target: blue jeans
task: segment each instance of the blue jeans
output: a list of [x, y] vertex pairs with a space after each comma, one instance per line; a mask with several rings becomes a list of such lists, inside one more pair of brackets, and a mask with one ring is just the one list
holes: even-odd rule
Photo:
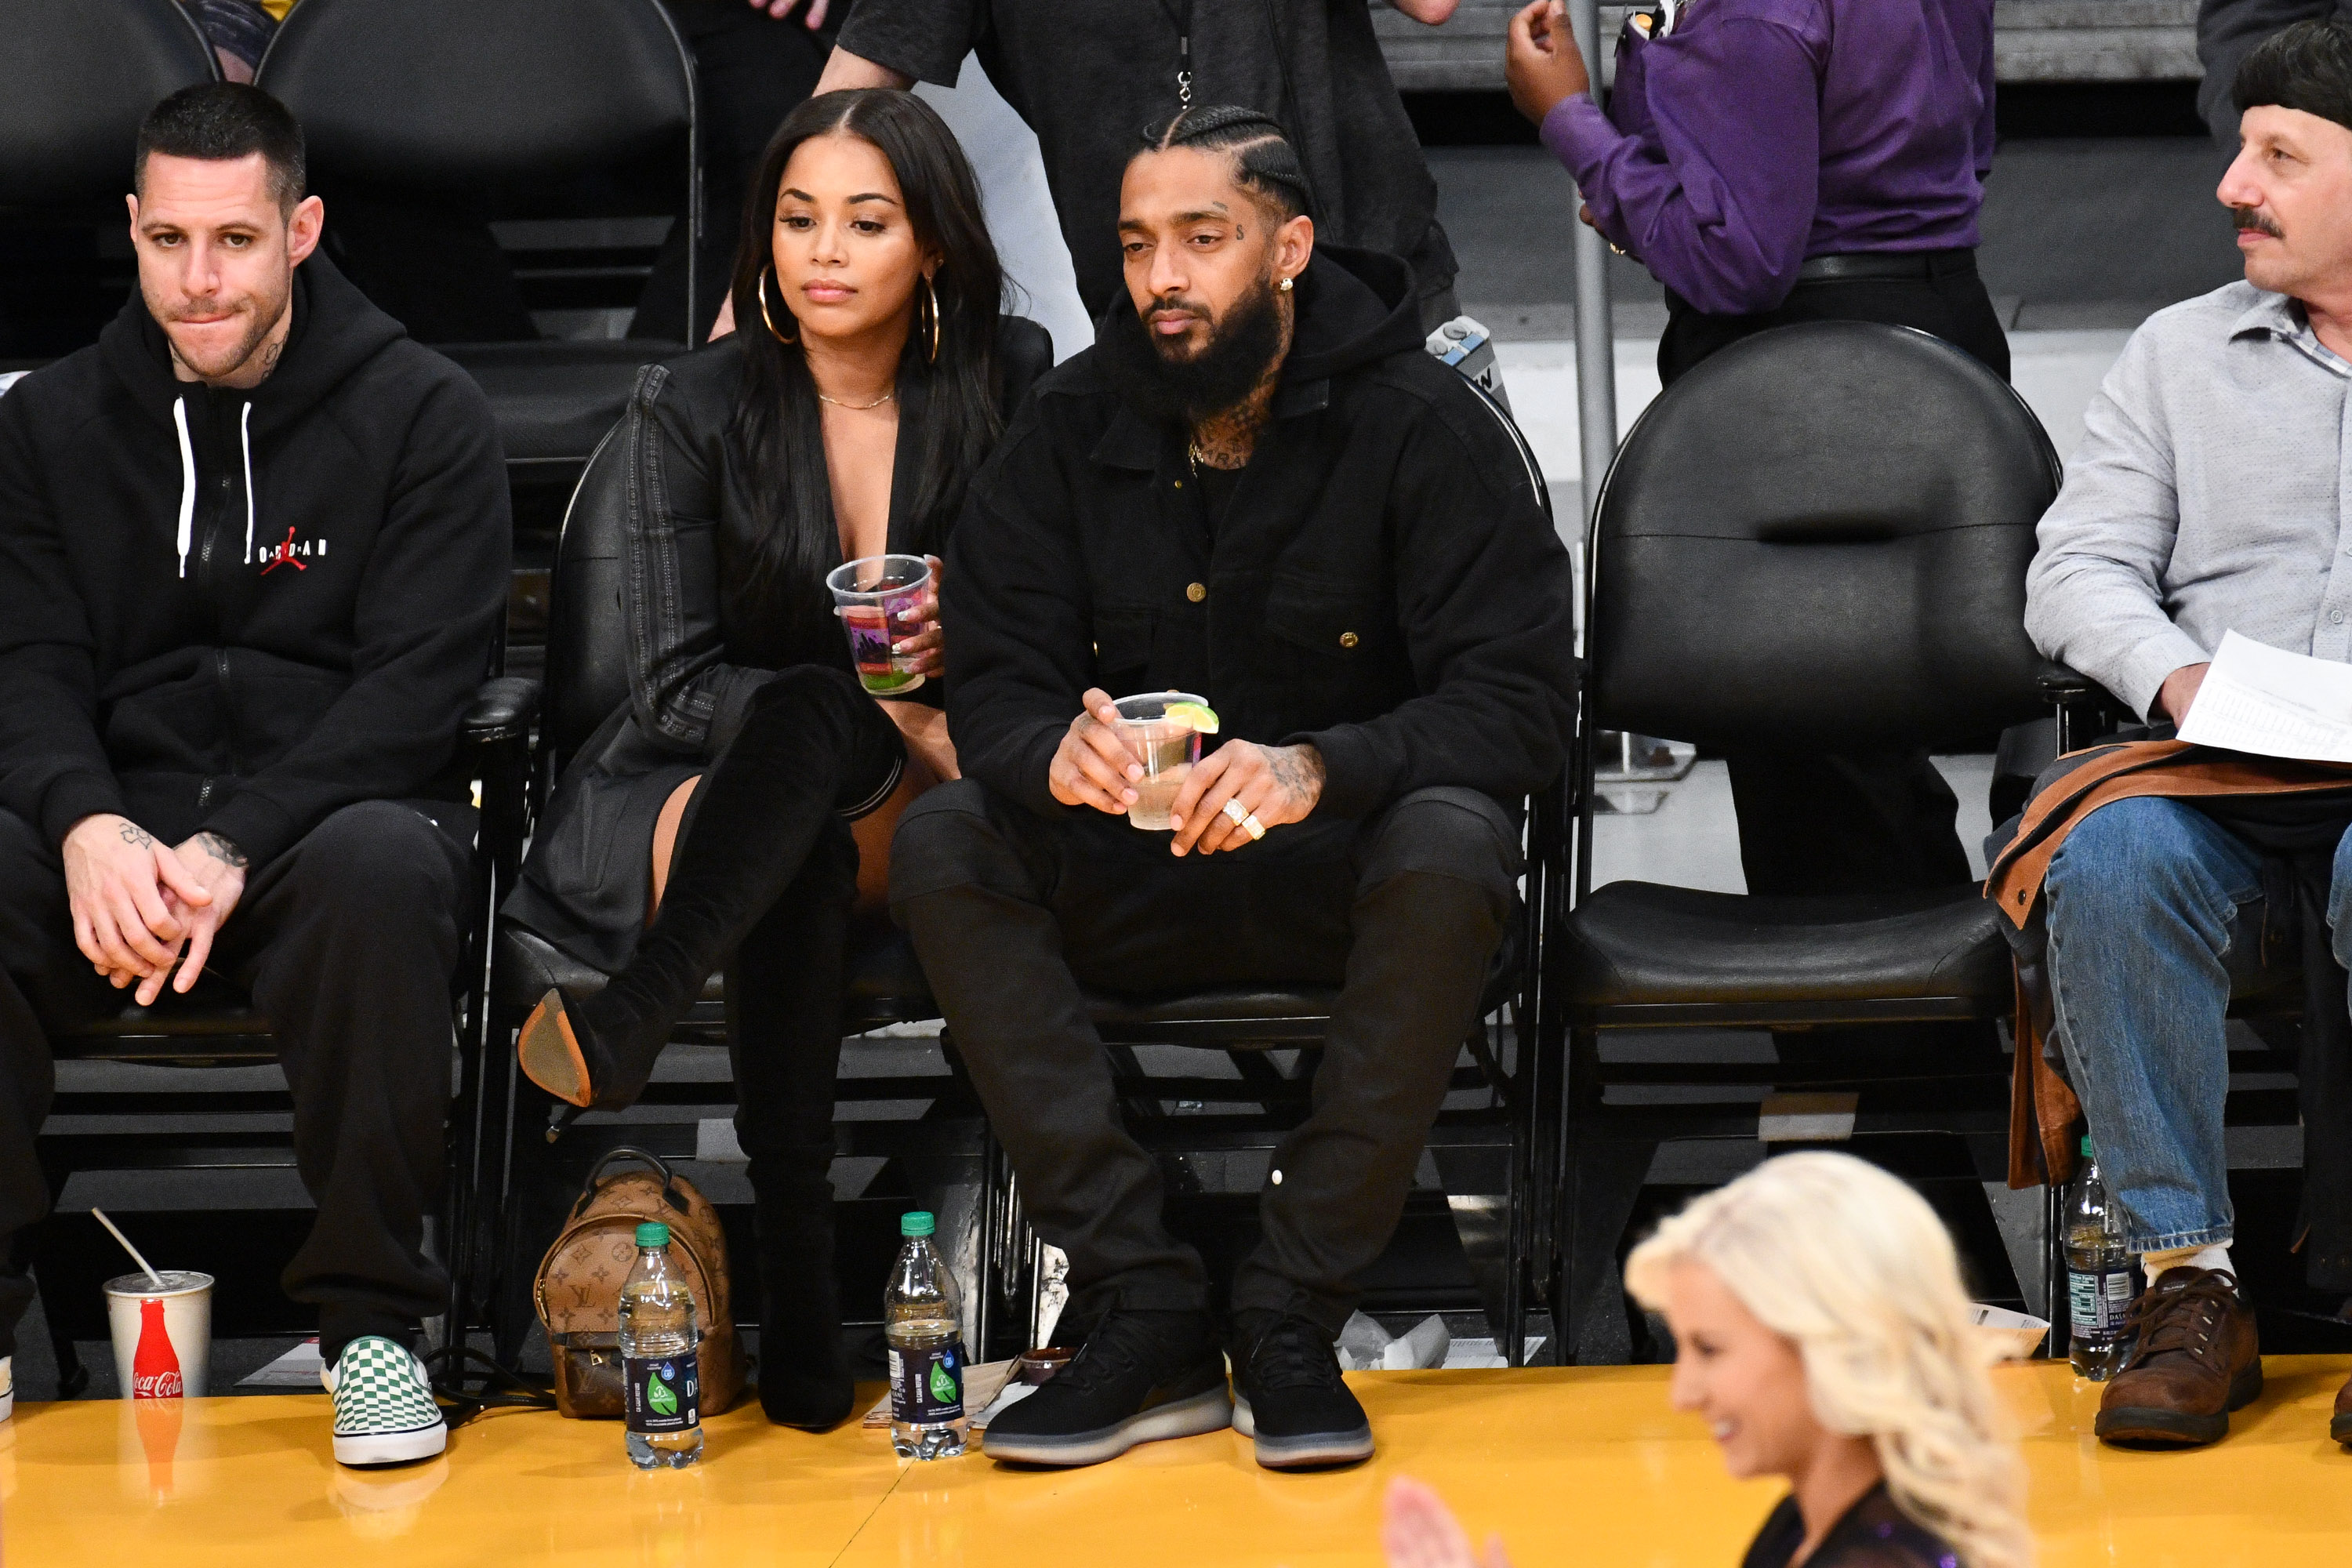
[[[2232, 990], [2252, 990], [2262, 973], [2260, 942], [2264, 904], [2257, 850], [2197, 809], [2179, 801], [2138, 797], [2102, 806], [2072, 829], [2051, 863], [2044, 884], [2056, 1036], [2089, 1122], [2102, 1172], [2125, 1210], [2129, 1250], [2137, 1253], [2230, 1243], [2233, 1236], [2223, 1129], [2229, 1068], [2223, 1021]], [[2352, 831], [2336, 850], [2328, 909], [2332, 949], [2340, 963], [2352, 953]]]

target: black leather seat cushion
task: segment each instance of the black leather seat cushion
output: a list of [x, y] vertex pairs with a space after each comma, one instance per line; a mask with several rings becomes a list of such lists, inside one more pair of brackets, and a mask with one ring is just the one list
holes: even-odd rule
[[[495, 973], [499, 986], [495, 999], [501, 1005], [521, 1007], [534, 1006], [551, 986], [560, 985], [576, 998], [599, 992], [610, 977], [574, 959], [534, 933], [501, 921]], [[902, 1016], [929, 1006], [928, 984], [908, 939], [900, 931], [890, 930], [852, 945], [848, 990], [852, 1004], [891, 1001]], [[724, 974], [716, 973], [707, 981], [701, 1001], [723, 1002]]]
[[522, 342], [445, 345], [441, 350], [476, 379], [491, 403], [509, 463], [584, 463], [624, 413], [640, 367], [683, 352], [677, 344], [635, 340], [550, 340]]
[[152, 1007], [139, 1007], [127, 990], [117, 1011], [51, 1034], [50, 1046], [56, 1059], [96, 1058], [170, 1060], [179, 1058], [274, 1060], [270, 1022], [236, 987], [207, 975], [184, 997], [165, 990]]
[[1995, 910], [1974, 885], [1905, 894], [1812, 898], [1751, 897], [1628, 881], [1599, 888], [1570, 915], [1565, 926], [1567, 1001], [1580, 1007], [1817, 1003], [1831, 1010], [1840, 1001], [1978, 998], [1990, 1015], [2005, 1010], [2013, 995], [2011, 957]]

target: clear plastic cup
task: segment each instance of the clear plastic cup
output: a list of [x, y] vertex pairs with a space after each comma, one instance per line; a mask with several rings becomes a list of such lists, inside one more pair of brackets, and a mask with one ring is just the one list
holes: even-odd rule
[[1167, 708], [1182, 702], [1207, 708], [1204, 698], [1174, 690], [1117, 699], [1120, 734], [1145, 771], [1142, 778], [1132, 783], [1138, 797], [1126, 812], [1132, 826], [1148, 831], [1171, 830], [1171, 807], [1201, 754], [1201, 734], [1192, 723], [1167, 716]]
[[932, 576], [929, 562], [918, 555], [885, 554], [851, 560], [829, 574], [825, 579], [848, 637], [853, 662], [865, 690], [878, 697], [902, 696], [921, 687], [927, 678], [918, 669], [918, 656], [895, 653], [893, 644], [916, 631], [920, 605]]
[[213, 1276], [200, 1272], [160, 1270], [161, 1289], [143, 1272], [120, 1276], [104, 1283], [120, 1397], [141, 1399], [202, 1397], [206, 1391]]

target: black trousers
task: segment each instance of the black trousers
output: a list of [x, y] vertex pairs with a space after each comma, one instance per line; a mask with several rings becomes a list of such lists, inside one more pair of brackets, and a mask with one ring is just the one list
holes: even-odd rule
[[1236, 1270], [1231, 1309], [1301, 1314], [1336, 1334], [1360, 1297], [1355, 1281], [1389, 1242], [1509, 914], [1519, 862], [1519, 830], [1500, 805], [1472, 790], [1430, 789], [1406, 796], [1371, 821], [1310, 821], [1273, 829], [1262, 843], [1202, 858], [1171, 857], [1167, 837], [1084, 808], [1044, 819], [967, 780], [931, 790], [903, 819], [892, 847], [892, 910], [909, 933], [1042, 1237], [1068, 1254], [1072, 1310], [1080, 1321], [1111, 1308], [1182, 1310], [1209, 1305], [1202, 1259], [1166, 1231], [1156, 1162], [1123, 1128], [1102, 1044], [1087, 1013], [1086, 991], [1140, 998], [1226, 985], [1300, 984], [1339, 986], [1307, 1119], [1276, 1150], [1260, 1204], [1264, 1239]]
[[[1941, 887], [1972, 879], [1955, 826], [1958, 801], [1926, 753], [1859, 751], [1852, 753], [1746, 752], [1727, 758], [1748, 891], [1760, 895], [1860, 893]], [[1776, 310], [1735, 318], [1702, 313], [1668, 291], [1669, 322], [1659, 349], [1660, 378], [1668, 385], [1710, 354], [1759, 331], [1809, 320], [1861, 320], [1915, 327], [1960, 346], [2007, 381], [2011, 356], [2003, 330], [1974, 265], [1955, 263], [1934, 278], [1801, 282]]]
[[[322, 1353], [331, 1363], [348, 1341], [371, 1331], [401, 1338], [446, 1304], [446, 1275], [422, 1252], [424, 1217], [441, 1193], [452, 1046], [452, 990], [460, 953], [460, 912], [473, 889], [471, 808], [441, 803], [368, 802], [342, 808], [254, 875], [217, 939], [207, 970], [235, 981], [272, 1021], [295, 1105], [293, 1134], [298, 1172], [319, 1209], [310, 1235], [281, 1277], [289, 1297], [319, 1306]], [[13, 1353], [16, 1326], [32, 1298], [31, 1243], [51, 1199], [35, 1144], [55, 1089], [55, 1068], [46, 1031], [120, 1010], [124, 999], [95, 973], [74, 943], [61, 863], [39, 833], [15, 814], [0, 809], [0, 1354]]]

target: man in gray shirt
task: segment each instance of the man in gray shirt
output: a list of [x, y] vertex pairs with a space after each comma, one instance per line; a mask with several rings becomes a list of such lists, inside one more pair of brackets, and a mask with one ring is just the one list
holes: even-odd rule
[[[2226, 630], [2314, 658], [2352, 662], [2352, 447], [2345, 440], [2352, 375], [2352, 26], [2333, 21], [2297, 23], [2250, 54], [2233, 80], [2242, 145], [2216, 193], [2236, 216], [2247, 279], [2156, 314], [2134, 336], [2086, 414], [2086, 437], [2041, 530], [2028, 584], [2027, 629], [2042, 650], [2088, 675], [2156, 724], [2183, 720]], [[2223, 1022], [2231, 989], [2261, 970], [2265, 855], [2246, 836], [2183, 801], [2142, 797], [2105, 805], [2073, 828], [2046, 875], [2049, 970], [2057, 1037], [2148, 1285], [2129, 1315], [2137, 1347], [2105, 1392], [2095, 1430], [2109, 1441], [2188, 1445], [2214, 1441], [2263, 1385], [2253, 1319], [2230, 1262], [2233, 1226], [2222, 1130], [2230, 1072]], [[2352, 959], [2352, 833], [2336, 842], [2327, 917], [2337, 963]], [[2352, 1443], [2352, 1383], [2336, 1400], [2332, 1435]], [[2105, 1301], [2074, 1305], [2104, 1323]]]
[[[1454, 316], [1455, 260], [1435, 215], [1435, 188], [1372, 28], [1365, 0], [865, 0], [850, 13], [818, 89], [955, 82], [966, 53], [976, 50], [992, 83], [1035, 132], [1084, 303], [1095, 317], [1125, 296], [1117, 232], [1119, 181], [1137, 134], [1146, 123], [1165, 121], [1188, 104], [1240, 103], [1276, 117], [1297, 149], [1311, 186], [1317, 231], [1325, 241], [1400, 256], [1412, 267], [1424, 331]], [[1449, 18], [1459, 0], [1388, 0], [1398, 11], [1432, 26]]]

